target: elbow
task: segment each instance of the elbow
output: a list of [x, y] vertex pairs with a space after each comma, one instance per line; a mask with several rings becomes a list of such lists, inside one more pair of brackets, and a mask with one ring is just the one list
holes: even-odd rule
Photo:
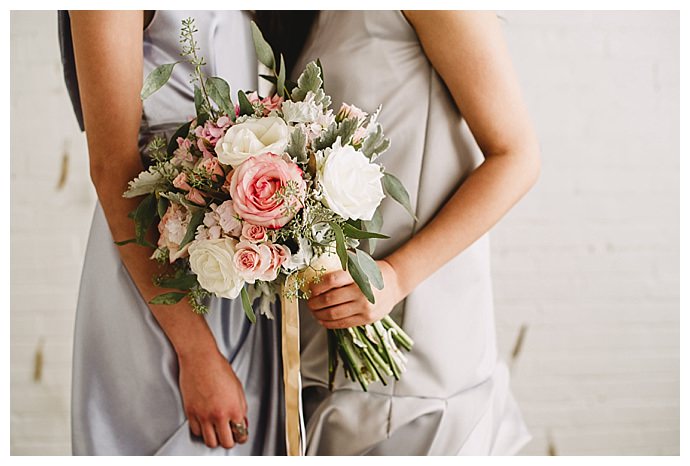
[[534, 143], [523, 152], [523, 170], [522, 170], [526, 186], [526, 191], [528, 191], [534, 187], [538, 181], [541, 175], [541, 151], [538, 143]]

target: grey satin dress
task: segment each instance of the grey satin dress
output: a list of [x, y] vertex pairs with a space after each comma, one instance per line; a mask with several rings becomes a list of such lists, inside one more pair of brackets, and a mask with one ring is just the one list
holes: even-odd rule
[[[247, 399], [250, 434], [248, 442], [230, 449], [206, 447], [201, 438], [192, 436], [184, 413], [178, 382], [178, 365], [175, 351], [140, 295], [121, 261], [101, 208], [97, 204], [88, 242], [80, 287], [74, 337], [72, 388], [72, 442], [74, 455], [285, 455], [284, 410], [280, 358], [280, 322], [259, 318], [254, 326], [246, 319], [240, 300], [212, 299], [207, 320], [220, 350], [228, 358], [243, 385]], [[158, 65], [179, 60], [179, 32], [182, 18], [195, 17], [198, 30], [197, 39], [207, 62], [205, 73], [224, 77], [234, 89], [255, 89], [257, 85], [257, 64], [252, 45], [248, 14], [237, 11], [158, 11], [144, 34], [144, 55], [145, 75]], [[177, 65], [168, 85], [145, 101], [140, 140], [142, 147], [153, 134], [171, 131], [194, 114], [193, 95], [189, 81], [190, 67]], [[68, 79], [68, 85], [74, 95], [76, 84]]]
[[[498, 455], [515, 453], [531, 438], [511, 392], [507, 367], [497, 356], [493, 311], [488, 234], [482, 237], [419, 285], [391, 313], [416, 342], [401, 381], [384, 386], [377, 382], [365, 393], [338, 370], [334, 393], [327, 392], [327, 347], [324, 329], [317, 324], [305, 304], [301, 302], [303, 399], [307, 432], [307, 454], [329, 455]], [[296, 73], [309, 61], [320, 57], [325, 73], [325, 91], [332, 96], [336, 112], [343, 100], [371, 112], [382, 103], [381, 124], [392, 142], [390, 149], [377, 160], [401, 180], [408, 189], [419, 223], [415, 222], [399, 205], [389, 199], [383, 200], [384, 233], [392, 238], [379, 241], [373, 257], [384, 258], [425, 225], [484, 158], [446, 87], [426, 57], [415, 32], [400, 11], [322, 11], [296, 67]]]

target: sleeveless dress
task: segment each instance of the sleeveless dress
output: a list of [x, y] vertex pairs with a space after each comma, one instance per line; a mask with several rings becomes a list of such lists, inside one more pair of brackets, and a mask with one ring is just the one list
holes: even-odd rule
[[[345, 378], [339, 368], [333, 393], [327, 390], [327, 354], [326, 333], [303, 302], [300, 308], [303, 393], [307, 431], [307, 453], [325, 455], [463, 455], [514, 454], [531, 438], [509, 388], [508, 368], [497, 356], [490, 270], [489, 238], [487, 233], [419, 285], [391, 313], [415, 342], [402, 380], [387, 385], [372, 384], [367, 393]], [[379, 120], [392, 145], [377, 161], [401, 180], [408, 190], [419, 222], [415, 223], [402, 207], [388, 198], [383, 201], [383, 232], [391, 238], [378, 241], [373, 257], [380, 260], [404, 243], [430, 220], [484, 158], [443, 81], [428, 60], [413, 29], [400, 11], [321, 11], [294, 71], [302, 70], [307, 62], [319, 58], [323, 64], [325, 91], [332, 96], [335, 112], [344, 101], [372, 113], [380, 103], [383, 107]]]
[[[206, 319], [221, 351], [227, 358], [243, 385], [247, 401], [250, 432], [248, 442], [230, 449], [206, 447], [202, 439], [192, 436], [184, 411], [178, 384], [178, 365], [175, 351], [142, 298], [121, 261], [100, 205], [96, 205], [80, 285], [74, 337], [72, 388], [72, 445], [74, 455], [285, 455], [284, 413], [280, 358], [280, 322], [261, 318], [253, 325], [246, 319], [240, 300], [212, 298]], [[249, 14], [237, 11], [158, 11], [144, 33], [144, 76], [158, 65], [179, 60], [179, 32], [182, 18], [195, 17], [198, 30], [196, 37], [207, 64], [204, 71], [208, 76], [223, 76], [234, 89], [255, 89], [257, 85], [257, 66], [249, 26]], [[170, 132], [194, 114], [193, 95], [189, 82], [190, 66], [176, 66], [169, 84], [144, 102], [140, 142], [142, 147], [153, 134]], [[61, 12], [61, 31], [69, 31], [68, 18]], [[74, 58], [67, 55], [64, 61], [68, 71]], [[68, 86], [74, 95], [76, 83], [67, 79]], [[72, 49], [63, 45], [63, 53]]]

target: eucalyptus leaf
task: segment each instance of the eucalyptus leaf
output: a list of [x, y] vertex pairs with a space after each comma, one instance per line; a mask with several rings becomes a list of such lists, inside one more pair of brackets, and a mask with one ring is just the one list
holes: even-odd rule
[[169, 305], [177, 303], [183, 298], [187, 295], [187, 293], [175, 292], [168, 292], [157, 296], [153, 298], [148, 302], [151, 304], [156, 304]]
[[384, 287], [383, 277], [376, 261], [368, 254], [360, 249], [356, 249], [356, 254], [360, 265], [362, 269], [366, 274], [373, 286], [380, 290]]
[[349, 223], [345, 223], [343, 226], [343, 230], [344, 234], [351, 238], [362, 239], [368, 239], [372, 238], [383, 239], [387, 239], [390, 237], [384, 234], [372, 231], [367, 231], [359, 229]]
[[260, 62], [270, 69], [275, 70], [275, 57], [272, 48], [264, 38], [259, 28], [254, 21], [251, 21], [251, 26], [252, 36], [257, 57]]
[[194, 85], [194, 99], [195, 109], [197, 117], [201, 116], [202, 113], [204, 113], [203, 102], [204, 104], [204, 98], [201, 89], [196, 85]]
[[173, 62], [175, 63], [164, 64], [157, 67], [151, 71], [144, 81], [140, 95], [142, 100], [146, 99], [166, 84], [170, 77], [175, 66], [178, 62]]
[[[362, 226], [367, 232], [371, 232], [380, 231], [383, 225], [383, 217], [381, 209], [381, 204], [375, 211], [374, 214], [370, 220], [362, 220]], [[371, 255], [374, 253], [378, 239], [376, 238], [371, 238], [367, 240], [368, 244], [368, 251]]]
[[301, 128], [296, 127], [291, 131], [289, 142], [287, 147], [287, 151], [289, 155], [297, 160], [298, 162], [305, 163], [308, 161], [306, 150], [307, 139], [305, 134]]
[[184, 237], [182, 241], [179, 246], [180, 250], [182, 248], [194, 239], [198, 227], [203, 221], [205, 214], [205, 210], [202, 208], [198, 208], [193, 210], [191, 219]]
[[239, 115], [254, 115], [255, 111], [251, 103], [248, 99], [246, 93], [240, 90], [238, 93], [239, 111]]
[[219, 109], [225, 114], [229, 116], [235, 116], [234, 107], [231, 97], [231, 89], [228, 83], [223, 79], [219, 77], [209, 77], [206, 81], [206, 87], [210, 98], [217, 104]]
[[249, 298], [249, 296], [245, 286], [241, 290], [241, 299], [245, 313], [247, 317], [252, 324], [256, 322], [256, 316]]
[[196, 275], [190, 274], [192, 275], [183, 275], [179, 277], [160, 279], [158, 282], [158, 286], [164, 288], [172, 288], [186, 291], [191, 289], [198, 283]]
[[401, 181], [397, 177], [385, 171], [382, 178], [384, 191], [405, 208], [415, 221], [418, 220], [412, 209], [408, 192], [407, 191]]
[[363, 293], [367, 298], [367, 300], [373, 304], [376, 302], [367, 276], [361, 268], [355, 253], [349, 251], [347, 252], [348, 258], [348, 270], [353, 279]]
[[347, 271], [347, 251], [345, 243], [345, 239], [343, 231], [339, 225], [335, 222], [329, 222], [330, 225], [335, 235], [336, 243], [336, 251], [341, 263], [342, 269]]
[[280, 67], [279, 72], [277, 78], [276, 87], [278, 95], [282, 97], [285, 95], [285, 86], [286, 72], [284, 59], [282, 53], [280, 56]]

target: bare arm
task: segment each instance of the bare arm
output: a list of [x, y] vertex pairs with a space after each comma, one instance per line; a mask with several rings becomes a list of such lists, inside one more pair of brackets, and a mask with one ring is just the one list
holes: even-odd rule
[[[119, 241], [134, 237], [134, 226], [127, 214], [137, 206], [139, 200], [122, 198], [128, 182], [143, 169], [137, 143], [142, 110], [139, 95], [143, 79], [143, 26], [144, 16], [142, 11], [70, 11], [76, 64], [90, 159], [90, 173], [114, 240]], [[180, 378], [187, 414], [220, 405], [218, 418], [231, 413], [240, 422], [246, 411], [243, 392], [240, 401], [224, 399], [220, 402], [207, 399], [215, 395], [193, 393], [203, 380], [185, 380], [202, 378], [221, 373], [219, 385], [229, 384], [234, 374], [218, 350], [214, 337], [204, 317], [193, 312], [189, 303], [185, 300], [175, 305], [148, 305], [177, 353], [182, 372], [188, 374], [193, 367], [201, 366], [207, 372]], [[121, 259], [146, 302], [164, 291], [153, 284], [152, 277], [161, 272], [157, 263], [149, 259], [152, 251], [146, 247], [130, 244], [119, 248]], [[199, 412], [199, 423], [191, 415], [190, 426], [197, 436], [202, 432], [209, 446], [216, 446], [213, 428], [207, 433], [208, 424]], [[218, 435], [224, 446], [232, 447], [232, 435], [225, 431]]]
[[359, 325], [380, 319], [420, 283], [487, 232], [536, 182], [540, 169], [538, 142], [530, 121], [497, 19], [494, 13], [461, 11], [409, 11], [404, 13], [414, 27], [427, 56], [446, 84], [485, 156], [485, 162], [471, 174], [433, 218], [413, 237], [383, 260], [377, 261], [384, 276], [385, 288], [380, 291], [374, 289], [376, 304], [369, 304], [346, 271], [334, 272], [312, 287], [313, 295], [309, 302], [315, 316], [329, 329]]

